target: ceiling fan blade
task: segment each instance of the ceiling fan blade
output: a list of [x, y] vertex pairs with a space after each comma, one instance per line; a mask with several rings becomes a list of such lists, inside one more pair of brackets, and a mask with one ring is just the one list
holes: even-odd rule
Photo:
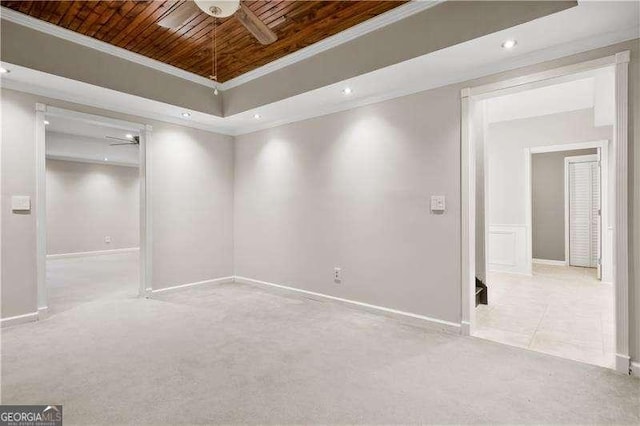
[[266, 45], [273, 43], [277, 40], [277, 35], [263, 22], [260, 19], [251, 9], [241, 2], [240, 7], [234, 15], [246, 28], [261, 44]]
[[186, 0], [186, 1], [171, 9], [163, 18], [158, 21], [158, 25], [171, 29], [179, 27], [188, 21], [191, 17], [200, 12], [200, 10], [194, 2], [190, 0]]
[[123, 142], [121, 143], [111, 143], [110, 146], [128, 145], [138, 145], [138, 143], [132, 142]]

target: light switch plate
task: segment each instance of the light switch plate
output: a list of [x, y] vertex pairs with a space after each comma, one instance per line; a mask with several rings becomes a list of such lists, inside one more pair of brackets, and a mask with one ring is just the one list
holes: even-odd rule
[[443, 212], [447, 209], [446, 208], [445, 196], [441, 195], [437, 195], [439, 196], [431, 196], [431, 211], [434, 212]]
[[30, 196], [11, 196], [11, 205], [12, 211], [31, 211], [31, 201]]

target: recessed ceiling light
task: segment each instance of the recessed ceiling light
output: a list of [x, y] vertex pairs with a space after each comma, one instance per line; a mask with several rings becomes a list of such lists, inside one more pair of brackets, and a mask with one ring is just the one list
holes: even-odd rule
[[257, 113], [253, 115], [254, 120], [255, 119], [259, 119], [263, 117], [259, 114]]
[[347, 87], [342, 90], [342, 93], [346, 95], [350, 95], [352, 93], [352, 89], [349, 87]]
[[182, 115], [182, 117], [187, 118], [188, 118], [192, 115], [188, 112], [183, 112]]
[[133, 135], [131, 134], [127, 134], [124, 136], [128, 139], [133, 139]]
[[107, 159], [105, 156], [104, 161], [108, 161], [108, 157]]
[[3, 67], [0, 67], [0, 74], [10, 73], [9, 72], [11, 71]]
[[50, 123], [48, 120], [44, 120], [44, 124], [47, 125], [51, 124]]
[[503, 42], [501, 46], [505, 49], [510, 49], [514, 48], [517, 44], [517, 41], [512, 39], [511, 39]]

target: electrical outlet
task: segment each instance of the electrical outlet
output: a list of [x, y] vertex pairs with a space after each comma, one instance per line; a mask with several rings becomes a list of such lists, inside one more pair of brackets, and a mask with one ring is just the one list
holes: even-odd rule
[[104, 240], [106, 244], [107, 243], [111, 243], [111, 237], [109, 236], [105, 236]]
[[342, 269], [338, 267], [335, 267], [334, 270], [334, 283], [338, 283], [338, 284], [342, 282]]

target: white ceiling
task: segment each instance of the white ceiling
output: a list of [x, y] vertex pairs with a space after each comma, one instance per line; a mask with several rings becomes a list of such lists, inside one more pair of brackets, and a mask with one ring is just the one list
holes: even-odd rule
[[614, 74], [611, 67], [586, 72], [576, 75], [573, 79], [556, 84], [540, 87], [525, 91], [521, 91], [487, 99], [485, 112], [487, 123], [491, 123], [540, 116], [584, 109], [593, 108], [595, 121], [594, 125], [600, 126], [613, 124], [615, 102], [614, 95]]
[[127, 134], [138, 135], [135, 130], [128, 131], [113, 127], [105, 124], [89, 123], [84, 120], [80, 120], [71, 118], [47, 114], [46, 118], [49, 123], [46, 127], [46, 131], [50, 132], [63, 133], [74, 135], [86, 136], [93, 138], [104, 139], [108, 136], [113, 137], [125, 138]]
[[126, 139], [127, 134], [138, 136], [137, 132], [124, 130], [106, 125], [88, 122], [67, 117], [48, 114], [45, 119], [50, 123], [45, 127], [46, 131], [45, 141], [47, 158], [74, 161], [90, 162], [115, 165], [137, 166], [139, 162], [139, 150], [137, 145], [111, 145], [115, 143], [124, 142], [110, 139], [106, 136]]
[[[576, 7], [508, 29], [416, 58], [345, 81], [318, 89], [249, 111], [223, 118], [193, 111], [188, 119], [182, 118], [183, 109], [179, 107], [7, 64], [3, 64], [12, 73], [3, 75], [1, 83], [6, 87], [136, 115], [147, 118], [177, 123], [227, 134], [240, 134], [343, 110], [482, 76], [549, 60], [635, 38], [640, 37], [640, 2], [592, 2], [582, 2]], [[500, 48], [502, 41], [512, 38], [518, 40], [517, 48], [509, 51]], [[350, 96], [342, 95], [342, 89], [347, 86], [354, 90]], [[254, 119], [254, 114], [260, 114], [261, 120]]]
[[486, 103], [486, 119], [488, 123], [498, 122], [545, 115], [590, 108], [594, 106], [595, 78], [588, 78], [544, 87], [488, 99]]

